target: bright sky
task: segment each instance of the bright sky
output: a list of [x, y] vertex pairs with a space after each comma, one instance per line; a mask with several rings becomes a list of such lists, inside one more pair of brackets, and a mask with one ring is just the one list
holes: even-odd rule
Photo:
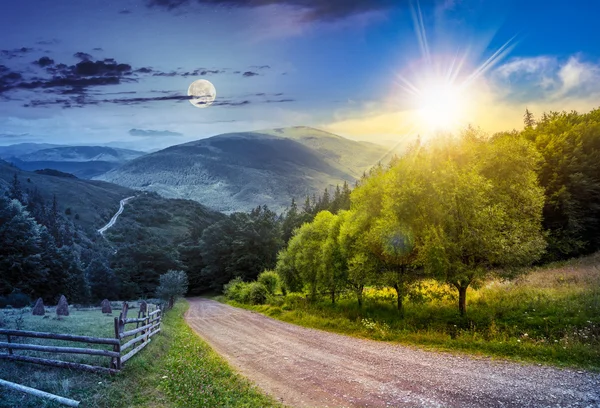
[[[299, 125], [315, 126], [355, 139], [397, 141], [410, 134], [431, 132], [438, 128], [477, 125], [490, 132], [521, 127], [525, 106], [538, 115], [547, 110], [589, 110], [600, 105], [600, 24], [600, 2], [588, 0], [555, 1], [415, 0], [228, 0], [22, 0], [3, 4], [0, 22], [0, 145], [24, 142], [111, 144], [142, 149], [157, 148], [222, 133]], [[186, 99], [189, 83], [204, 77], [216, 86], [217, 99], [210, 108], [198, 109]]]

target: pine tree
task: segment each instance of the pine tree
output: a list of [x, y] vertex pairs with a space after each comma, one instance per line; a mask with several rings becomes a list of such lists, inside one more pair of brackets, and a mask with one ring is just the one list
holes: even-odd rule
[[12, 182], [11, 182], [9, 190], [9, 195], [10, 199], [14, 199], [17, 200], [22, 203], [24, 202], [23, 192], [21, 186], [20, 182], [18, 178], [17, 173], [14, 173]]
[[303, 208], [303, 212], [307, 214], [313, 213], [312, 212], [312, 208], [311, 204], [310, 197], [311, 196], [307, 195]]
[[534, 115], [526, 108], [524, 116], [524, 124], [526, 129], [531, 129], [535, 126], [536, 122], [535, 123]]

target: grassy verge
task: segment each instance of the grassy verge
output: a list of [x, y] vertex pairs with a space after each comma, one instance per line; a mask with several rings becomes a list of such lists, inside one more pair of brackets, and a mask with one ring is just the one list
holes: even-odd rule
[[[277, 405], [273, 400], [259, 392], [251, 383], [237, 374], [188, 327], [182, 316], [188, 306], [187, 302], [181, 301], [164, 316], [161, 334], [154, 336], [151, 343], [141, 352], [128, 362], [122, 372], [115, 376], [105, 376], [25, 364], [0, 362], [0, 378], [37, 388], [81, 401], [83, 407], [262, 407]], [[101, 331], [112, 326], [97, 323], [99, 319], [105, 318], [98, 312], [75, 312], [65, 320], [58, 322], [47, 319], [43, 322], [54, 327], [55, 331], [71, 332], [79, 334], [102, 335]], [[18, 393], [0, 389], [0, 407], [58, 407], [58, 405]], [[42, 330], [39, 326], [41, 321], [27, 316], [24, 329]], [[87, 334], [74, 329], [84, 326], [88, 327]], [[56, 330], [55, 324], [61, 325], [61, 330]], [[107, 321], [112, 322], [111, 317], [105, 317]]]
[[252, 306], [230, 302], [231, 304], [253, 310], [277, 319], [300, 325], [359, 337], [428, 347], [438, 350], [467, 352], [473, 354], [562, 366], [579, 367], [600, 372], [600, 254], [589, 258], [535, 270], [524, 277], [512, 282], [489, 281], [482, 288], [469, 290], [467, 317], [462, 318], [458, 315], [455, 292], [434, 282], [424, 282], [406, 305], [404, 318], [400, 318], [394, 306], [395, 296], [391, 290], [370, 288], [365, 291], [365, 305], [360, 309], [353, 297], [343, 297], [334, 304], [325, 299], [310, 303], [297, 294], [269, 299], [269, 304]]

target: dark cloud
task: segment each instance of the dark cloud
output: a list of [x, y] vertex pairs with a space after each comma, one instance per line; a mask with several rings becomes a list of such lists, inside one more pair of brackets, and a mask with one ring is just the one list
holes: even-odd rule
[[38, 59], [38, 60], [33, 62], [33, 64], [38, 65], [41, 67], [45, 67], [49, 66], [54, 65], [54, 60], [48, 57], [45, 56]]
[[[194, 98], [193, 96], [175, 94], [163, 96], [123, 98], [115, 98], [93, 99], [89, 98], [85, 93], [80, 94], [75, 94], [67, 98], [58, 98], [46, 100], [33, 100], [23, 105], [26, 107], [40, 107], [56, 105], [66, 108], [78, 108], [90, 105], [114, 104], [128, 106], [151, 103], [152, 102], [179, 102], [188, 101]], [[236, 100], [232, 99], [221, 99], [212, 103], [211, 106], [232, 107], [238, 107], [248, 105], [252, 103], [282, 103], [293, 102], [293, 99], [266, 100], [255, 102], [245, 99]]]
[[0, 54], [2, 57], [6, 59], [10, 59], [22, 57], [27, 54], [35, 50], [32, 48], [24, 47], [20, 47], [22, 48], [18, 48], [10, 50], [0, 50]]
[[133, 136], [148, 137], [166, 137], [179, 136], [183, 136], [183, 134], [178, 132], [174, 132], [166, 130], [151, 130], [135, 129], [131, 129], [128, 133]]
[[73, 56], [83, 61], [87, 61], [92, 59], [93, 58], [90, 54], [83, 52], [76, 52]]
[[251, 71], [247, 71], [243, 73], [243, 76], [246, 77], [251, 77], [259, 75], [260, 74]]
[[51, 39], [49, 40], [44, 40], [36, 42], [36, 44], [41, 45], [55, 45], [60, 43], [60, 40], [56, 39]]
[[95, 62], [87, 60], [77, 63], [72, 71], [75, 75], [86, 76], [121, 76], [130, 72], [131, 74], [132, 68], [129, 64], [117, 63], [112, 59], [107, 59], [103, 61], [97, 61]]
[[141, 73], [152, 73], [153, 76], [164, 77], [174, 77], [179, 76], [183, 77], [198, 76], [205, 76], [209, 75], [226, 73], [226, 69], [207, 69], [201, 68], [191, 71], [187, 71], [183, 72], [179, 71], [173, 71], [167, 72], [155, 71], [148, 67], [144, 67], [134, 71]]
[[192, 4], [225, 6], [226, 7], [256, 7], [277, 4], [286, 5], [299, 8], [306, 11], [304, 18], [309, 21], [326, 20], [335, 20], [357, 14], [372, 11], [386, 10], [398, 6], [406, 6], [410, 4], [410, 0], [146, 0], [149, 7], [166, 9], [170, 11], [182, 9]]
[[[5, 66], [0, 66], [0, 94], [16, 89], [36, 90], [41, 88], [46, 93], [54, 93], [60, 95], [75, 95], [79, 97], [85, 97], [89, 87], [109, 85], [115, 85], [129, 81], [137, 81], [132, 75], [132, 67], [128, 64], [118, 63], [113, 59], [107, 59], [103, 61], [95, 61], [85, 60], [70, 66], [62, 63], [56, 64], [48, 57], [43, 57], [33, 63], [44, 68], [47, 73], [52, 75], [48, 78], [36, 77], [25, 79], [21, 73], [12, 71]], [[32, 106], [44, 105], [33, 101]], [[79, 99], [75, 104], [79, 104], [83, 101]], [[61, 103], [66, 102], [61, 99]]]
[[252, 66], [249, 68], [258, 69], [268, 69], [272, 68], [268, 65], [254, 65], [256, 66]]
[[102, 52], [103, 50], [103, 48], [99, 47], [95, 47], [97, 48], [93, 48], [93, 51], [97, 51]]

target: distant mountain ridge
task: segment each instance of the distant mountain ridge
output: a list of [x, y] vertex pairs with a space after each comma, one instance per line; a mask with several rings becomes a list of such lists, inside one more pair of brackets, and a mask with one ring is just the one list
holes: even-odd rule
[[324, 188], [354, 182], [367, 170], [388, 156], [388, 151], [383, 147], [369, 143], [352, 141], [337, 135], [306, 127], [296, 127], [250, 132], [224, 134], [170, 147], [135, 159], [96, 178], [132, 188], [157, 192], [165, 197], [192, 199], [215, 210], [224, 212], [247, 211], [259, 205], [267, 205], [274, 210], [281, 211], [288, 206], [292, 198], [301, 200], [308, 195], [320, 194]]
[[[12, 152], [12, 156], [6, 157], [6, 160], [11, 162], [21, 169], [28, 171], [33, 171], [45, 169], [50, 169], [73, 174], [79, 178], [90, 179], [106, 172], [125, 162], [141, 156], [146, 153], [133, 150], [100, 146], [57, 146], [32, 150], [43, 145], [32, 144], [32, 146], [24, 146], [15, 148], [11, 150], [9, 145], [5, 151]], [[6, 152], [2, 154], [7, 156]]]
[[94, 161], [113, 162], [120, 163], [137, 158], [145, 153], [139, 151], [101, 146], [63, 146], [38, 150], [27, 154], [20, 155], [18, 158], [22, 161], [28, 162], [43, 161], [77, 162]]

